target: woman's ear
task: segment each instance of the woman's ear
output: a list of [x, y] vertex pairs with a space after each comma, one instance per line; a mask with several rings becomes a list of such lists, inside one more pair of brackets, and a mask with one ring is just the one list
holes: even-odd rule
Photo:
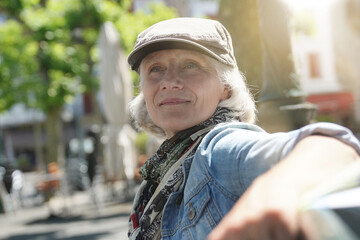
[[225, 86], [221, 95], [220, 96], [220, 101], [222, 101], [228, 99], [229, 99], [230, 95], [231, 97], [231, 92], [228, 88], [228, 86]]

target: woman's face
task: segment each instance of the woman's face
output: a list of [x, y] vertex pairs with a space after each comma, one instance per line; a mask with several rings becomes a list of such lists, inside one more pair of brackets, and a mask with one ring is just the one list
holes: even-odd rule
[[152, 53], [146, 56], [143, 60], [140, 67], [140, 76], [142, 83], [142, 88], [148, 112], [152, 120], [156, 125], [164, 130], [168, 139], [176, 133], [205, 121], [212, 116], [220, 101], [228, 98], [228, 92], [218, 79], [215, 70], [202, 54], [192, 51], [176, 49], [177, 50], [163, 50]]

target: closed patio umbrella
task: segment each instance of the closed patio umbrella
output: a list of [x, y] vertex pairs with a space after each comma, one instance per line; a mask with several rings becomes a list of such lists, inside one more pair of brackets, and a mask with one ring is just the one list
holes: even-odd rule
[[133, 179], [137, 161], [136, 155], [134, 149], [134, 137], [135, 131], [128, 125], [129, 115], [128, 104], [132, 97], [132, 82], [129, 68], [126, 61], [126, 57], [120, 46], [119, 34], [111, 22], [105, 22], [101, 29], [100, 42], [100, 86], [103, 106], [102, 107], [107, 122], [104, 127], [104, 160], [106, 179], [112, 181]]

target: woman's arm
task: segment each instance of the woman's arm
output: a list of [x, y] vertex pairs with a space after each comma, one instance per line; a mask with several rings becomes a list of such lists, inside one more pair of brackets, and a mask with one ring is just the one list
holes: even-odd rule
[[300, 141], [286, 158], [270, 170], [256, 179], [231, 210], [209, 236], [207, 240], [232, 239], [294, 239], [299, 231], [299, 224], [297, 216], [298, 201], [305, 192], [335, 175], [344, 167], [359, 157], [355, 150], [351, 147], [334, 138], [314, 135], [305, 138]]

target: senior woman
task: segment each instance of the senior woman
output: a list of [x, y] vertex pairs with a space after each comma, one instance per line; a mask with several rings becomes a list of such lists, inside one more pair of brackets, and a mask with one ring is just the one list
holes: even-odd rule
[[134, 49], [128, 57], [129, 64], [140, 76], [141, 92], [130, 104], [132, 114], [135, 121], [140, 128], [165, 140], [158, 150], [145, 164], [140, 170], [143, 181], [134, 199], [133, 208], [129, 221], [129, 239], [220, 239], [291, 239], [296, 237], [300, 229], [300, 225], [297, 219], [297, 207], [299, 198], [305, 191], [329, 178], [341, 168], [358, 158], [360, 151], [359, 143], [349, 130], [338, 125], [327, 123], [317, 123], [286, 133], [269, 134], [253, 124], [255, 117], [255, 104], [245, 84], [244, 78], [238, 70], [229, 33], [218, 21], [194, 18], [176, 18], [157, 23], [139, 34]]

